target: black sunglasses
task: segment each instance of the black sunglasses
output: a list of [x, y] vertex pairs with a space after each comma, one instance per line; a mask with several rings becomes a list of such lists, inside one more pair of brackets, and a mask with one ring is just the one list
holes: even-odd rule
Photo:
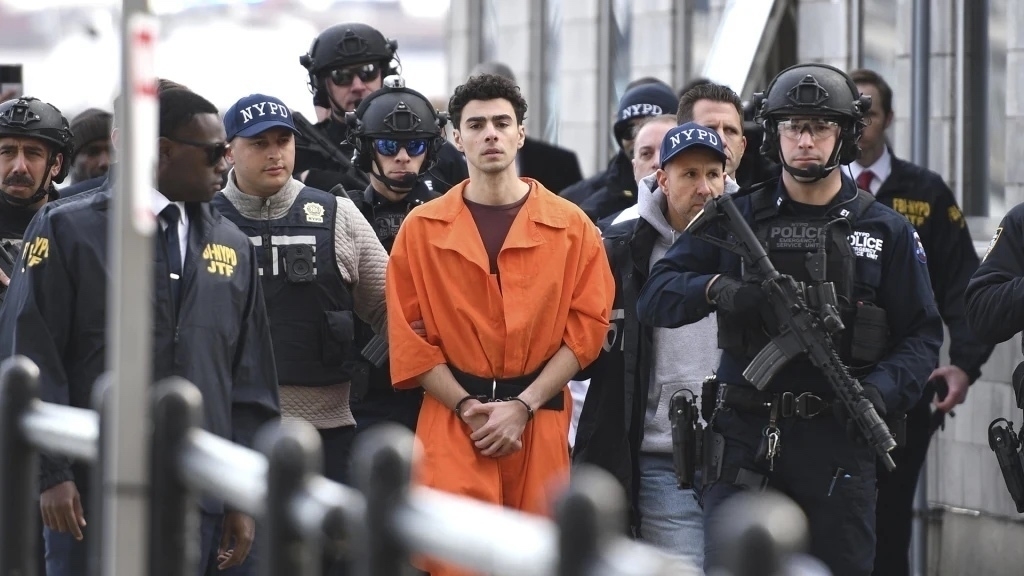
[[333, 84], [339, 87], [347, 87], [352, 85], [353, 81], [356, 76], [364, 83], [370, 82], [379, 78], [381, 71], [379, 65], [370, 63], [359, 66], [348, 67], [331, 70], [329, 76]]
[[205, 152], [207, 163], [211, 166], [216, 166], [225, 156], [229, 146], [227, 142], [210, 143], [200, 142], [170, 137], [164, 137], [172, 142], [195, 147], [200, 148]]

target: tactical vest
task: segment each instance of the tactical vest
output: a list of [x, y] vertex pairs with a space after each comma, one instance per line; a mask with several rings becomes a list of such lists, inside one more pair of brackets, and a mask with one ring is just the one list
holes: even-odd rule
[[[754, 216], [753, 231], [767, 252], [772, 263], [780, 273], [792, 276], [797, 281], [813, 285], [821, 272], [812, 273], [812, 261], [808, 257], [824, 249], [824, 280], [834, 284], [839, 310], [845, 329], [833, 337], [838, 353], [855, 374], [869, 369], [881, 358], [886, 346], [884, 341], [887, 328], [884, 311], [876, 306], [873, 288], [856, 284], [856, 257], [850, 243], [855, 223], [875, 199], [868, 192], [859, 191], [856, 197], [831, 207], [822, 216], [778, 215], [770, 193], [761, 188], [750, 195]], [[757, 315], [734, 316], [719, 313], [719, 346], [734, 356], [751, 359], [776, 335], [779, 322], [770, 310], [764, 309]], [[743, 263], [743, 281], [761, 281], [760, 277]]]
[[432, 199], [441, 196], [427, 187], [420, 191], [419, 186], [425, 186], [419, 182], [416, 187], [405, 196], [402, 201], [394, 203], [381, 201], [374, 193], [372, 187], [357, 191], [348, 191], [347, 194], [374, 229], [385, 250], [390, 254], [399, 229], [405, 218], [412, 209]]
[[280, 385], [321, 386], [348, 382], [351, 378], [351, 357], [354, 332], [353, 299], [349, 285], [344, 281], [338, 268], [335, 250], [335, 225], [337, 201], [333, 195], [305, 186], [299, 193], [287, 214], [282, 218], [271, 220], [255, 220], [243, 217], [223, 194], [216, 195], [213, 201], [216, 208], [243, 231], [256, 247]]

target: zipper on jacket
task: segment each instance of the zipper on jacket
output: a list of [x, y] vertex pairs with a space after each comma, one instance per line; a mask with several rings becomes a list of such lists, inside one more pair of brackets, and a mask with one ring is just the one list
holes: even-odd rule
[[267, 268], [263, 274], [271, 274], [272, 266], [273, 252], [271, 242], [270, 217], [270, 199], [266, 198], [261, 207], [261, 219], [263, 222], [263, 228], [262, 241], [265, 252]]

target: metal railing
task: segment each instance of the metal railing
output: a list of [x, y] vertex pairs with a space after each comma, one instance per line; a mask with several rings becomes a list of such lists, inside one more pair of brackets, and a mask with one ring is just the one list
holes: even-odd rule
[[[354, 488], [341, 485], [322, 477], [320, 437], [310, 425], [283, 423], [265, 426], [256, 437], [257, 451], [242, 447], [200, 429], [203, 402], [198, 388], [186, 381], [175, 377], [154, 388], [148, 564], [152, 576], [180, 576], [194, 573], [197, 560], [199, 497], [214, 498], [257, 519], [260, 574], [298, 576], [320, 574], [323, 540], [346, 540], [355, 576], [392, 576], [409, 573], [411, 555], [423, 555], [488, 574], [552, 576], [681, 576], [701, 574], [693, 565], [625, 537], [626, 506], [616, 480], [597, 468], [576, 470], [551, 520], [429, 489], [411, 487], [414, 442], [411, 433], [400, 427], [379, 426], [354, 445], [352, 467]], [[39, 514], [35, 501], [38, 450], [97, 464], [102, 425], [96, 411], [44, 403], [38, 399], [38, 368], [24, 357], [14, 357], [0, 366], [0, 549], [0, 576], [34, 575]]]

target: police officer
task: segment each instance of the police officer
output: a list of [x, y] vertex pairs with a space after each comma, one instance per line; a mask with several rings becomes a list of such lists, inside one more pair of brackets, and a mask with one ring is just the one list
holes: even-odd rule
[[619, 102], [616, 118], [613, 128], [613, 134], [620, 148], [608, 164], [607, 169], [562, 190], [559, 195], [579, 205], [594, 222], [632, 206], [636, 204], [637, 184], [633, 176], [632, 164], [635, 129], [645, 118], [672, 113], [678, 105], [678, 99], [670, 86], [656, 79], [649, 79], [626, 90]]
[[[227, 168], [224, 156], [227, 147], [216, 107], [195, 93], [173, 89], [159, 95], [161, 115], [156, 189], [148, 195], [159, 224], [154, 240], [153, 378], [180, 376], [196, 384], [202, 392], [206, 430], [250, 447], [258, 427], [278, 417], [277, 381], [268, 323], [255, 262], [255, 251], [247, 237], [209, 205]], [[108, 237], [111, 194], [108, 189], [46, 211], [33, 227], [0, 317], [0, 333], [13, 334], [13, 342], [1, 351], [3, 355], [24, 354], [40, 367], [41, 395], [46, 401], [89, 408], [93, 384], [104, 371], [108, 264]], [[43, 456], [40, 482], [42, 515], [45, 527], [48, 575], [86, 574], [86, 541], [99, 537], [86, 522], [92, 517], [88, 469], [61, 458]], [[202, 500], [199, 574], [216, 566], [236, 574], [253, 574], [253, 561], [246, 562], [255, 530], [253, 519], [239, 512], [225, 511], [220, 502]]]
[[[856, 158], [864, 116], [871, 103], [842, 71], [826, 65], [808, 64], [784, 69], [758, 98], [758, 114], [766, 132], [763, 154], [781, 160], [784, 170], [779, 181], [734, 195], [736, 206], [765, 247], [776, 269], [798, 281], [811, 282], [820, 277], [807, 253], [826, 250], [825, 278], [834, 284], [845, 329], [834, 337], [834, 345], [880, 416], [904, 414], [920, 398], [922, 385], [937, 363], [943, 330], [930, 286], [924, 252], [910, 222], [843, 178], [837, 167]], [[812, 535], [810, 552], [826, 563], [835, 576], [868, 576], [872, 571], [875, 548], [875, 452], [861, 436], [824, 376], [802, 355], [782, 367], [762, 392], [755, 388], [741, 374], [757, 352], [779, 333], [779, 320], [767, 306], [757, 273], [735, 254], [686, 232], [654, 267], [637, 303], [641, 323], [672, 327], [695, 322], [717, 310], [719, 346], [723, 351], [716, 388], [707, 398], [711, 431], [704, 440], [711, 458], [705, 460], [703, 498], [706, 527], [712, 528], [719, 505], [742, 489], [772, 486], [793, 498], [807, 514]], [[707, 567], [719, 565], [719, 545], [712, 529], [706, 531]], [[726, 242], [727, 235], [720, 226], [709, 233]]]
[[[330, 117], [314, 126], [297, 114], [296, 125], [301, 134], [297, 142], [296, 177], [315, 189], [330, 190], [341, 183], [339, 191], [362, 189], [368, 185], [368, 177], [351, 165], [352, 147], [347, 138], [346, 112], [354, 111], [365, 98], [382, 87], [383, 77], [398, 74], [397, 41], [388, 39], [379, 31], [362, 23], [343, 23], [328, 28], [315, 38], [307, 54], [300, 57], [300, 62], [307, 71], [314, 102], [330, 106]], [[423, 180], [428, 189], [441, 193], [468, 177], [465, 160], [452, 145], [445, 143], [438, 155], [437, 164]]]
[[938, 418], [932, 417], [933, 387], [929, 385], [921, 399], [907, 414], [905, 445], [893, 455], [898, 467], [893, 473], [880, 472], [877, 521], [878, 539], [875, 574], [893, 576], [909, 575], [908, 550], [911, 542], [912, 506], [920, 469], [924, 464], [931, 436], [941, 417], [966, 399], [969, 385], [978, 379], [993, 347], [978, 340], [967, 325], [964, 294], [969, 280], [979, 263], [968, 226], [952, 192], [938, 174], [894, 156], [885, 142], [885, 131], [894, 119], [892, 108], [893, 93], [887, 82], [874, 71], [862, 69], [849, 73], [859, 90], [874, 99], [860, 143], [861, 157], [849, 165], [849, 174], [862, 189], [874, 194], [877, 200], [907, 217], [916, 228], [928, 258], [929, 273], [938, 308], [950, 331], [949, 364], [936, 368], [929, 378], [934, 382], [941, 381], [939, 398], [935, 400]]
[[[724, 140], [714, 129], [692, 122], [677, 126], [673, 125], [658, 143], [659, 170], [639, 180], [638, 217], [612, 226], [604, 232], [604, 245], [616, 282], [616, 299], [603, 353], [587, 371], [592, 380], [581, 415], [573, 455], [574, 463], [595, 463], [617, 475], [635, 507], [634, 530], [643, 540], [673, 554], [688, 556], [696, 562], [703, 558], [703, 522], [701, 510], [692, 494], [680, 492], [673, 466], [670, 403], [676, 393], [700, 395], [703, 378], [717, 367], [720, 354], [715, 343], [717, 324], [713, 314], [696, 323], [673, 329], [641, 327], [636, 317], [636, 300], [652, 265], [660, 259], [709, 198], [725, 193], [727, 158]], [[627, 406], [622, 398], [633, 399]]]
[[[1007, 211], [992, 237], [986, 255], [970, 280], [965, 295], [968, 322], [974, 334], [983, 341], [992, 344], [997, 344], [1010, 339], [1018, 332], [1024, 331], [1024, 309], [1019, 305], [1024, 297], [1024, 217], [1024, 202]], [[1019, 406], [1024, 399], [1024, 379], [1019, 365], [1014, 373], [1012, 382]]]
[[67, 120], [56, 107], [32, 97], [25, 97], [0, 103], [0, 248], [0, 282], [6, 286], [26, 228], [39, 209], [49, 201], [60, 197], [53, 184], [62, 182], [67, 175], [73, 153], [73, 136]]
[[245, 233], [255, 245], [273, 339], [283, 418], [310, 422], [321, 435], [325, 476], [335, 481], [347, 483], [347, 466], [356, 424], [349, 404], [355, 316], [359, 316], [377, 332], [382, 332], [385, 319], [384, 278], [388, 256], [370, 227], [348, 199], [309, 187], [292, 177], [295, 155], [295, 129], [292, 113], [278, 98], [254, 93], [237, 101], [225, 112], [224, 127], [230, 146], [228, 156], [233, 165], [226, 188], [212, 200], [215, 207]]
[[[355, 112], [348, 114], [349, 140], [355, 151], [355, 161], [358, 168], [371, 176], [370, 184], [364, 189], [349, 191], [349, 196], [367, 219], [389, 253], [399, 229], [409, 212], [415, 207], [440, 196], [437, 192], [430, 190], [422, 180], [434, 164], [444, 143], [443, 129], [447, 122], [447, 114], [437, 112], [426, 97], [404, 85], [404, 80], [399, 75], [386, 78], [384, 87], [363, 100]], [[394, 421], [414, 430], [422, 398], [422, 390], [394, 390], [391, 385], [389, 364], [385, 355], [373, 361], [364, 356], [356, 364], [357, 378], [353, 380], [353, 411], [361, 431], [380, 421]], [[364, 350], [374, 334], [364, 323], [357, 323], [357, 348]]]
[[213, 204], [255, 243], [274, 341], [283, 417], [310, 421], [320, 433], [324, 448], [325, 476], [340, 482], [346, 481], [345, 469], [356, 423], [349, 408], [353, 331], [356, 314], [370, 324], [375, 332], [382, 331], [385, 318], [384, 276], [388, 257], [372, 229], [347, 197], [339, 197], [307, 186], [292, 177], [295, 154], [295, 129], [291, 112], [278, 98], [254, 93], [237, 101], [225, 112], [224, 125], [231, 146], [228, 154], [233, 164], [226, 188], [214, 198]]

